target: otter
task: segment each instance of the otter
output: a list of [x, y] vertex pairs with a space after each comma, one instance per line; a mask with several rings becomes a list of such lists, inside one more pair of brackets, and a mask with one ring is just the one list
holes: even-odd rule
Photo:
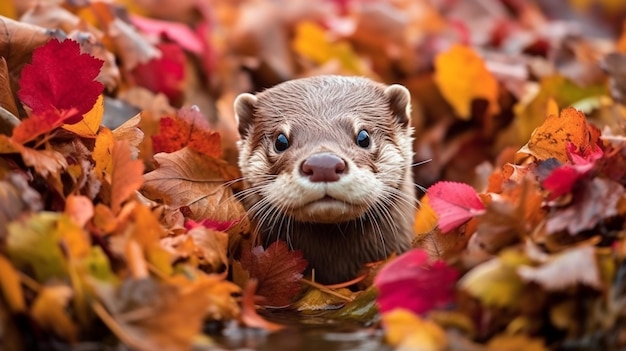
[[405, 87], [396, 84], [388, 86], [365, 78], [328, 75], [297, 79], [284, 82], [254, 95], [247, 93], [240, 94], [233, 102], [240, 136], [238, 162], [246, 189], [239, 194], [252, 222], [253, 230], [264, 246], [279, 239], [287, 242], [292, 249], [301, 250], [315, 273], [316, 282], [330, 284], [354, 279], [364, 264], [384, 259], [393, 253], [402, 253], [411, 247], [416, 198], [411, 169], [413, 161], [410, 93]]

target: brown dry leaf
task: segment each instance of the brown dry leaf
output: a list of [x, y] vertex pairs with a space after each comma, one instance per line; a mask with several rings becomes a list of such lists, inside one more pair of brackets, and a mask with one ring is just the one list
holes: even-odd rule
[[11, 80], [11, 87], [14, 92], [18, 91], [17, 81], [19, 78], [22, 67], [29, 62], [34, 49], [46, 43], [51, 37], [49, 33], [44, 28], [24, 23], [18, 22], [8, 18], [0, 17], [0, 56], [6, 59], [7, 65]]
[[196, 248], [196, 254], [199, 259], [199, 263], [203, 266], [203, 270], [207, 270], [210, 272], [219, 272], [228, 266], [227, 250], [228, 248], [228, 234], [219, 231], [208, 229], [202, 226], [198, 226], [188, 231], [187, 235], [191, 237]]
[[55, 285], [53, 286], [44, 286], [39, 293], [31, 308], [31, 313], [32, 317], [40, 327], [52, 331], [63, 339], [72, 342], [77, 341], [78, 335], [78, 326], [72, 320], [66, 310], [68, 303], [73, 295], [72, 288], [65, 285]]
[[618, 214], [617, 204], [624, 195], [625, 191], [622, 185], [612, 180], [601, 178], [593, 178], [592, 180], [586, 181], [578, 187], [572, 204], [564, 208], [551, 212], [547, 219], [546, 228], [547, 233], [555, 233], [567, 229], [571, 235], [575, 235], [583, 231], [593, 228], [604, 219]]
[[141, 192], [150, 199], [161, 201], [172, 208], [188, 207], [190, 213], [188, 217], [197, 221], [207, 219], [222, 222], [239, 220], [244, 216], [245, 212], [242, 206], [234, 197], [231, 190], [223, 184], [226, 180], [235, 178], [236, 169], [221, 160], [205, 156], [186, 147], [173, 153], [160, 153], [153, 157], [158, 164], [158, 168], [144, 176], [144, 184]]
[[[0, 56], [0, 106], [15, 116], [19, 116], [15, 98], [12, 89], [11, 89], [9, 72], [6, 60], [5, 58]], [[0, 130], [3, 134], [10, 135], [9, 130], [5, 130], [4, 123], [0, 123]]]
[[141, 122], [141, 113], [129, 119], [121, 125], [112, 131], [114, 137], [116, 141], [124, 140], [128, 142], [131, 148], [131, 159], [137, 159], [139, 152], [139, 146], [143, 140], [144, 136], [143, 132], [139, 126]]
[[542, 125], [534, 130], [527, 144], [521, 148], [516, 157], [517, 163], [528, 155], [532, 155], [538, 160], [545, 160], [553, 157], [557, 159], [562, 163], [568, 162], [566, 148], [569, 141], [578, 147], [583, 148], [589, 144], [592, 138], [587, 125], [585, 115], [581, 112], [573, 108], [564, 108], [559, 116], [555, 115], [548, 115]]
[[498, 84], [492, 74], [488, 71], [484, 62], [472, 48], [460, 45], [454, 45], [447, 51], [438, 55], [435, 61], [435, 74], [434, 78], [442, 94], [446, 99], [454, 108], [459, 117], [466, 120], [471, 117], [471, 105], [473, 100], [479, 98], [487, 100], [489, 104], [488, 114], [492, 115], [497, 114], [500, 110], [498, 102]]
[[133, 160], [131, 156], [131, 150], [128, 141], [116, 141], [112, 149], [111, 201], [111, 209], [115, 214], [120, 211], [122, 203], [128, 199], [132, 194], [140, 188], [143, 182], [143, 175], [144, 167], [142, 161], [138, 160]]
[[518, 267], [517, 271], [520, 277], [525, 281], [531, 281], [537, 283], [545, 289], [549, 291], [561, 291], [578, 284], [586, 285], [600, 290], [604, 286], [601, 279], [600, 270], [596, 258], [596, 249], [591, 246], [584, 246], [582, 247], [570, 249], [562, 253], [552, 255], [547, 262], [538, 267], [524, 266]]

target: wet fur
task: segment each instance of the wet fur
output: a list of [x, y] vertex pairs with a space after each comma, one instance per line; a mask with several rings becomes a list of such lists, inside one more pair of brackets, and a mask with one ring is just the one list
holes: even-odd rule
[[[234, 102], [241, 137], [239, 163], [247, 188], [240, 194], [251, 218], [255, 231], [265, 245], [278, 239], [286, 241], [294, 249], [302, 250], [311, 267], [315, 269], [316, 279], [324, 283], [336, 283], [354, 278], [364, 263], [380, 260], [394, 252], [399, 253], [408, 250], [412, 238], [415, 198], [411, 167], [413, 157], [410, 121], [410, 105], [408, 91], [399, 85], [389, 87], [363, 78], [331, 76], [320, 76], [285, 82], [255, 95], [243, 94]], [[348, 170], [337, 183], [314, 183], [299, 174], [299, 166], [307, 156], [317, 152], [332, 152], [345, 160]], [[273, 146], [274, 140], [279, 133], [287, 134], [291, 145], [284, 153], [277, 153]], [[327, 194], [343, 202], [327, 208], [322, 205], [306, 204], [319, 198], [320, 194]], [[360, 148], [354, 141], [360, 129], [367, 129], [371, 138], [370, 149]]]

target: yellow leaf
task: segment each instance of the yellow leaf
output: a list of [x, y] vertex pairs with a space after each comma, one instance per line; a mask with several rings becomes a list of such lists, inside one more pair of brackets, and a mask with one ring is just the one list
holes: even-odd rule
[[482, 98], [488, 101], [489, 105], [489, 114], [494, 114], [498, 113], [500, 109], [498, 103], [498, 83], [491, 73], [487, 70], [486, 66], [481, 57], [468, 47], [456, 44], [447, 51], [439, 54], [435, 60], [435, 74], [434, 79], [444, 97], [455, 110], [459, 117], [466, 120], [471, 117], [471, 104], [474, 99]]
[[517, 274], [516, 270], [517, 266], [526, 263], [527, 259], [514, 251], [505, 251], [498, 257], [483, 263], [470, 270], [459, 282], [459, 286], [481, 301], [486, 305], [498, 307], [507, 307], [513, 309], [517, 308], [519, 303], [524, 284]]
[[447, 341], [445, 332], [440, 326], [433, 322], [423, 319], [409, 311], [401, 309], [396, 309], [382, 315], [382, 320], [385, 330], [385, 334], [387, 342], [401, 350], [432, 351], [444, 350], [447, 346]]
[[89, 255], [91, 248], [91, 243], [87, 233], [72, 220], [69, 216], [64, 214], [58, 218], [56, 231], [58, 232], [63, 244], [65, 250], [71, 259], [81, 259], [86, 257]]
[[139, 151], [139, 146], [143, 140], [144, 136], [144, 132], [140, 129], [139, 125], [141, 122], [141, 112], [125, 122], [117, 128], [112, 132], [114, 137], [116, 141], [127, 140], [131, 149], [131, 156], [134, 160], [138, 157]]
[[79, 122], [71, 125], [66, 124], [62, 127], [67, 130], [75, 133], [83, 137], [95, 137], [97, 132], [100, 127], [101, 122], [103, 117], [104, 109], [104, 101], [102, 93], [98, 98], [95, 104], [90, 111], [85, 114], [83, 119]]
[[427, 194], [421, 200], [419, 209], [416, 214], [414, 225], [414, 234], [417, 235], [425, 234], [430, 232], [434, 229], [436, 225], [438, 220], [438, 216], [434, 211], [429, 204], [429, 199]]
[[63, 339], [70, 341], [76, 341], [78, 331], [77, 327], [68, 315], [66, 311], [66, 306], [73, 294], [70, 287], [62, 285], [56, 286], [44, 286], [35, 300], [31, 309], [31, 313], [32, 317], [40, 327], [54, 332]]
[[328, 36], [324, 28], [316, 23], [308, 21], [305, 21], [298, 24], [295, 30], [295, 36], [292, 42], [292, 47], [295, 52], [317, 64], [322, 65], [334, 60], [338, 62], [341, 68], [341, 73], [347, 74], [373, 76], [373, 74], [354, 51], [349, 42], [340, 40], [334, 40]]
[[10, 310], [15, 313], [24, 311], [26, 307], [18, 273], [8, 259], [0, 254], [0, 278], [0, 289]]
[[114, 134], [107, 128], [102, 128], [96, 137], [94, 149], [92, 155], [92, 157], [95, 162], [94, 171], [99, 180], [103, 181], [106, 177], [111, 175], [112, 169], [112, 151], [114, 143]]

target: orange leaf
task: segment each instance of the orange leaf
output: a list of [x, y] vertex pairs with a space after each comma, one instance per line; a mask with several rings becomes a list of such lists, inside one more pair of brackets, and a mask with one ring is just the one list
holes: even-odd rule
[[220, 136], [218, 133], [211, 131], [206, 117], [202, 115], [197, 108], [184, 108], [178, 111], [176, 117], [164, 117], [160, 120], [159, 129], [159, 134], [152, 137], [153, 145], [155, 153], [162, 152], [166, 152], [170, 153], [181, 149], [187, 146], [199, 152], [212, 157], [219, 157], [221, 154], [221, 147]]
[[0, 290], [10, 310], [15, 313], [25, 311], [26, 306], [20, 280], [18, 273], [9, 260], [4, 256], [0, 255], [0, 275], [3, 279], [0, 279]]
[[130, 147], [127, 141], [116, 141], [113, 147], [112, 154], [113, 164], [111, 186], [111, 208], [114, 213], [118, 213], [121, 208], [122, 203], [126, 200], [136, 191], [140, 188], [143, 182], [143, 176], [144, 166], [141, 160], [132, 160]]
[[560, 115], [548, 115], [542, 125], [535, 129], [526, 145], [522, 147], [516, 156], [516, 163], [527, 155], [531, 155], [539, 160], [543, 160], [554, 157], [562, 163], [567, 162], [567, 145], [569, 141], [579, 148], [583, 148], [589, 144], [592, 138], [589, 128], [586, 122], [585, 116], [582, 112], [570, 107], [561, 111]]
[[66, 206], [64, 212], [71, 218], [74, 223], [80, 227], [84, 227], [87, 222], [94, 216], [94, 208], [93, 204], [91, 200], [85, 196], [77, 195], [70, 195], [66, 200]]
[[457, 44], [453, 46], [447, 51], [442, 53], [437, 56], [434, 63], [435, 67], [435, 74], [434, 78], [443, 96], [455, 110], [459, 117], [466, 120], [471, 117], [471, 105], [473, 99], [482, 98], [489, 102], [489, 113], [493, 115], [499, 112], [498, 97], [498, 84], [496, 80], [493, 76], [487, 69], [481, 57], [477, 54], [471, 48]]

